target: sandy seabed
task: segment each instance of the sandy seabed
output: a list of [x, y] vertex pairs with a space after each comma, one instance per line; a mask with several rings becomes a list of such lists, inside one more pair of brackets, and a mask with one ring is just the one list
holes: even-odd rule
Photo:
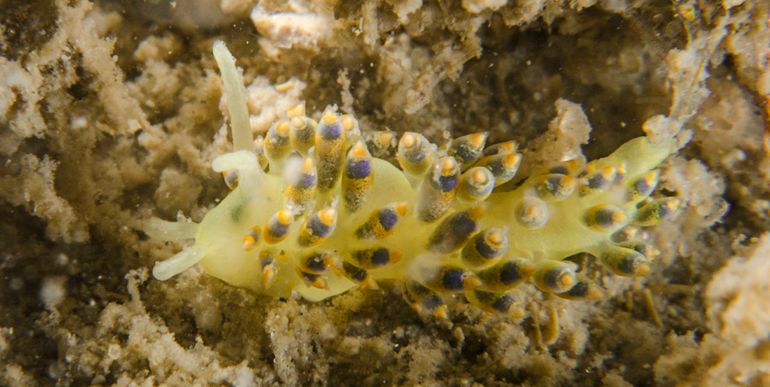
[[[8, 0], [0, 19], [0, 385], [547, 385], [770, 385], [770, 145], [768, 116], [770, 96], [770, 4], [761, 1], [529, 0], [424, 1], [420, 0], [312, 0], [43, 1]], [[419, 316], [402, 299], [398, 285], [384, 283], [379, 290], [354, 290], [320, 303], [266, 298], [230, 286], [195, 269], [162, 283], [148, 275], [153, 263], [177, 252], [181, 245], [153, 240], [142, 232], [142, 222], [152, 216], [199, 221], [228, 191], [210, 165], [213, 157], [230, 150], [220, 79], [210, 49], [215, 39], [225, 40], [237, 58], [247, 85], [252, 131], [261, 134], [287, 109], [304, 100], [310, 113], [332, 104], [357, 116], [365, 130], [419, 131], [436, 143], [473, 131], [490, 131], [490, 142], [516, 139], [521, 145], [524, 172], [578, 151], [590, 158], [602, 157], [631, 137], [677, 133], [682, 149], [663, 164], [660, 190], [687, 203], [677, 217], [649, 232], [660, 254], [650, 275], [641, 280], [604, 276], [605, 299], [593, 302], [564, 301], [526, 290], [523, 318], [487, 314], [460, 300], [452, 304], [448, 321]]]

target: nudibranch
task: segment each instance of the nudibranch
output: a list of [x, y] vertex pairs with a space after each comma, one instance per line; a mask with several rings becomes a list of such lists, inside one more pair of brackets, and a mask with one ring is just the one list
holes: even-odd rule
[[639, 237], [643, 229], [670, 217], [680, 205], [675, 197], [652, 198], [658, 177], [657, 166], [675, 150], [674, 139], [651, 140], [645, 137], [632, 139], [607, 157], [583, 164], [574, 160], [548, 166], [524, 179], [515, 178], [522, 157], [513, 141], [486, 146], [487, 134], [479, 133], [459, 137], [441, 149], [416, 132], [405, 132], [398, 141], [392, 131], [362, 132], [355, 117], [327, 108], [317, 121], [305, 115], [304, 104], [291, 109], [254, 142], [249, 126], [243, 84], [232, 56], [221, 41], [214, 44], [214, 54], [221, 72], [232, 131], [234, 151], [217, 157], [212, 164], [214, 171], [222, 173], [231, 192], [197, 224], [167, 222], [155, 218], [147, 223], [147, 234], [166, 240], [193, 238], [195, 243], [154, 267], [153, 276], [163, 281], [199, 263], [206, 273], [233, 285], [276, 297], [299, 295], [310, 301], [319, 301], [360, 286], [374, 288], [379, 281], [397, 281], [402, 285], [405, 299], [418, 311], [445, 317], [447, 299], [458, 294], [485, 310], [507, 312], [513, 303], [512, 289], [529, 282], [541, 291], [568, 299], [597, 299], [603, 292], [567, 258], [588, 252], [613, 273], [623, 276], [642, 276], [648, 273], [654, 249]]

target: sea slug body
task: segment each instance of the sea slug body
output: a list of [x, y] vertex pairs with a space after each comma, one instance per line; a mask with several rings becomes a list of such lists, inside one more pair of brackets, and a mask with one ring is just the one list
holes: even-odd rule
[[[574, 160], [552, 166], [522, 180], [515, 176], [522, 159], [514, 142], [486, 146], [487, 133], [477, 133], [457, 138], [445, 149], [439, 149], [419, 133], [405, 132], [397, 143], [391, 132], [362, 132], [356, 119], [327, 107], [317, 122], [305, 114], [303, 105], [292, 109], [270, 128], [264, 139], [251, 140], [242, 82], [230, 54], [220, 41], [213, 48], [221, 70], [234, 140], [234, 151], [215, 158], [212, 168], [223, 174], [231, 192], [193, 228], [152, 218], [146, 233], [165, 239], [195, 238], [194, 244], [154, 267], [155, 278], [165, 280], [199, 263], [205, 272], [228, 283], [274, 297], [288, 297], [295, 293], [315, 302], [360, 286], [372, 288], [385, 279], [402, 283], [406, 300], [418, 311], [446, 317], [446, 297], [457, 294], [485, 310], [507, 313], [514, 301], [509, 291], [529, 281], [541, 291], [569, 299], [593, 299], [602, 295], [596, 284], [579, 272], [576, 264], [564, 259], [583, 252], [594, 256], [611, 272], [628, 277], [648, 274], [654, 249], [636, 238], [636, 228], [652, 226], [672, 215], [680, 205], [676, 198], [651, 199], [658, 177], [655, 168], [675, 150], [673, 138], [652, 142], [644, 137], [632, 139], [609, 156], [583, 165]], [[390, 154], [398, 166], [379, 157]]]

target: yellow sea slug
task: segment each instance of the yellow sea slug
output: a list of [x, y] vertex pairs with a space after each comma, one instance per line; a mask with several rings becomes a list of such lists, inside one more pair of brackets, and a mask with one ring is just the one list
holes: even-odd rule
[[[489, 311], [507, 312], [513, 302], [509, 290], [528, 281], [544, 292], [570, 299], [591, 299], [600, 294], [596, 285], [577, 271], [577, 265], [564, 259], [579, 253], [590, 253], [617, 275], [638, 276], [650, 271], [649, 245], [623, 236], [634, 235], [631, 228], [653, 226], [673, 213], [680, 204], [675, 198], [650, 199], [659, 176], [654, 169], [675, 150], [673, 138], [654, 143], [644, 137], [631, 140], [607, 157], [584, 165], [571, 161], [528, 177], [512, 190], [505, 191], [502, 184], [515, 178], [521, 159], [514, 142], [486, 146], [486, 132], [457, 138], [447, 150], [441, 150], [417, 133], [405, 132], [397, 143], [391, 133], [361, 133], [356, 119], [327, 108], [318, 122], [306, 116], [302, 105], [292, 109], [268, 131], [266, 138], [253, 141], [249, 127], [242, 80], [224, 43], [216, 42], [213, 50], [221, 71], [233, 135], [234, 151], [215, 158], [212, 167], [224, 176], [232, 192], [196, 226], [153, 219], [147, 223], [147, 234], [165, 239], [194, 238], [196, 243], [154, 267], [153, 276], [163, 281], [199, 263], [207, 273], [230, 284], [275, 297], [287, 297], [295, 293], [315, 302], [360, 286], [375, 287], [378, 281], [391, 280], [403, 284], [405, 298], [418, 310], [445, 317], [444, 296], [462, 293], [470, 302]], [[375, 156], [389, 151], [398, 166]]]

